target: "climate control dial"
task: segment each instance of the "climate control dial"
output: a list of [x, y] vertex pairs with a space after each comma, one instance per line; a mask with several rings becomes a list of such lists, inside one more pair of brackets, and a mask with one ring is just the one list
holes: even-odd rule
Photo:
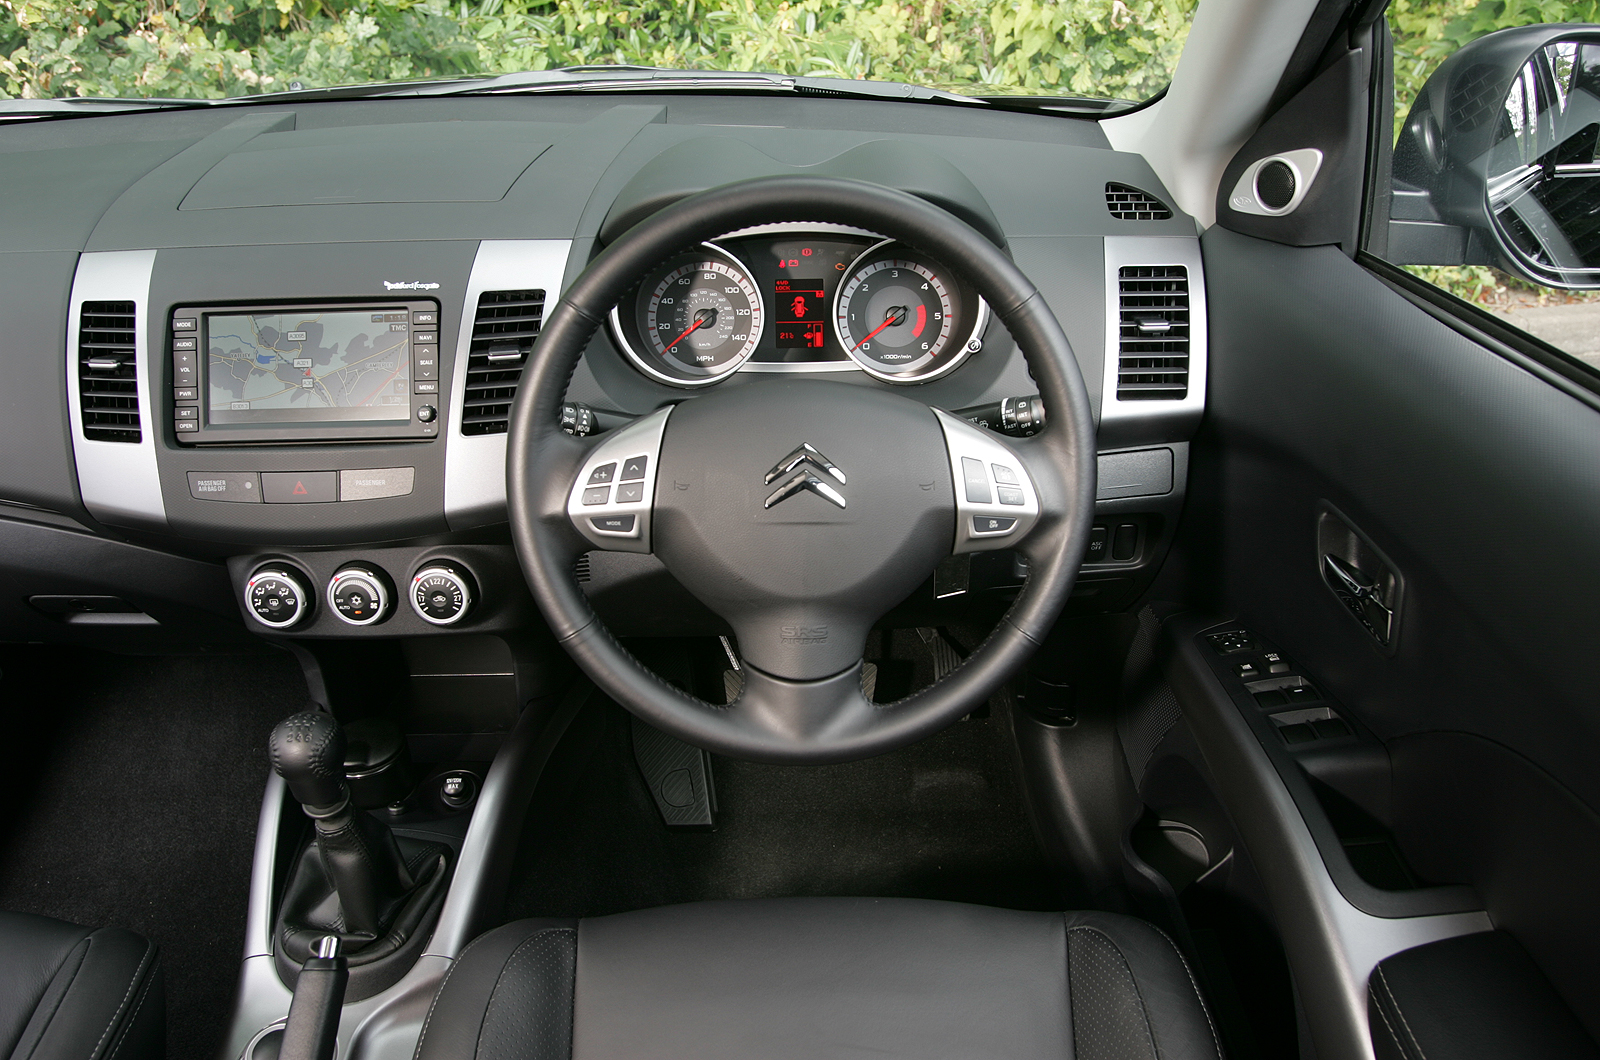
[[384, 577], [369, 567], [351, 566], [340, 569], [331, 579], [327, 588], [328, 603], [334, 614], [344, 622], [358, 626], [374, 625], [387, 617], [392, 599]]
[[289, 629], [308, 617], [313, 607], [313, 599], [299, 574], [287, 565], [270, 565], [257, 570], [245, 584], [244, 602], [247, 609], [258, 622], [277, 630]]
[[436, 562], [427, 565], [417, 572], [413, 579], [410, 596], [412, 607], [423, 621], [442, 626], [456, 624], [469, 612], [475, 601], [476, 588], [469, 574], [452, 563]]

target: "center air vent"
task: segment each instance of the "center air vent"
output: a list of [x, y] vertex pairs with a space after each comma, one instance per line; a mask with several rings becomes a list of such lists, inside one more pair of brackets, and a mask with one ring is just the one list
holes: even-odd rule
[[544, 309], [545, 290], [484, 291], [479, 297], [469, 351], [462, 415], [462, 435], [502, 434], [507, 431], [511, 407], [526, 359], [539, 333]]
[[86, 439], [139, 444], [142, 437], [137, 385], [136, 310], [133, 301], [85, 301], [81, 308], [78, 356], [78, 374], [83, 430]]
[[1118, 269], [1120, 316], [1118, 372], [1116, 392], [1117, 400], [1181, 400], [1187, 396], [1190, 353], [1190, 309], [1188, 275], [1185, 266], [1139, 265]]
[[1166, 220], [1172, 218], [1172, 211], [1166, 204], [1143, 190], [1117, 182], [1108, 182], [1105, 186], [1106, 205], [1112, 216], [1121, 220], [1145, 221], [1152, 220]]

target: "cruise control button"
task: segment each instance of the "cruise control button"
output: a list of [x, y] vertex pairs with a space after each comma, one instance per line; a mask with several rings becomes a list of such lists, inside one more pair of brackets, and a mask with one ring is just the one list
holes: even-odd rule
[[1012, 518], [985, 516], [973, 516], [972, 522], [974, 533], [987, 535], [1011, 532], [1018, 520]]
[[339, 473], [335, 471], [316, 471], [312, 472], [262, 472], [261, 485], [264, 500], [268, 503], [310, 503], [333, 502], [338, 500], [338, 483]]
[[587, 485], [605, 484], [613, 481], [617, 463], [611, 462], [599, 466], [593, 469], [587, 481]]
[[631, 533], [634, 527], [636, 516], [632, 514], [626, 515], [602, 516], [591, 517], [590, 523], [597, 531], [615, 533]]
[[615, 503], [636, 503], [642, 501], [643, 489], [643, 482], [632, 482], [630, 483], [622, 483], [617, 485]]
[[1023, 492], [1020, 488], [1007, 486], [998, 486], [996, 490], [998, 498], [1000, 504], [1021, 506], [1025, 504], [1025, 497]]
[[992, 499], [987, 474], [982, 461], [968, 457], [961, 457], [966, 500], [970, 503], [986, 504], [991, 503]]
[[586, 506], [606, 504], [610, 491], [610, 486], [599, 486], [585, 489], [582, 494], [581, 503]]
[[1014, 470], [1008, 466], [997, 464], [990, 464], [996, 483], [1008, 485], [1020, 485], [1019, 480]]
[[630, 458], [623, 462], [620, 480], [625, 481], [643, 479], [646, 474], [648, 459], [645, 455]]

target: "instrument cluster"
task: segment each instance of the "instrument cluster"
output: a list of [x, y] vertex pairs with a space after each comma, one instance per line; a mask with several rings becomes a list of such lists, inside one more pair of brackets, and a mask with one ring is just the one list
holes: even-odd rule
[[715, 383], [738, 371], [834, 371], [858, 368], [887, 383], [916, 384], [947, 374], [980, 348], [989, 307], [961, 277], [933, 258], [903, 244], [854, 229], [774, 226], [737, 233], [674, 257], [650, 272], [610, 313], [613, 337], [629, 360], [647, 376], [678, 387], [697, 387]]

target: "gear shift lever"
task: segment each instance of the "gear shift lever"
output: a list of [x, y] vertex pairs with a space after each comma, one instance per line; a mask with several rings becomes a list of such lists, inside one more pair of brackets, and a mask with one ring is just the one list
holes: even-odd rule
[[296, 714], [279, 723], [269, 740], [272, 768], [282, 776], [308, 816], [314, 818], [318, 853], [338, 899], [345, 931], [356, 943], [384, 936], [390, 920], [416, 884], [388, 827], [352, 806], [344, 774], [345, 739], [337, 721], [326, 712], [313, 710]]

